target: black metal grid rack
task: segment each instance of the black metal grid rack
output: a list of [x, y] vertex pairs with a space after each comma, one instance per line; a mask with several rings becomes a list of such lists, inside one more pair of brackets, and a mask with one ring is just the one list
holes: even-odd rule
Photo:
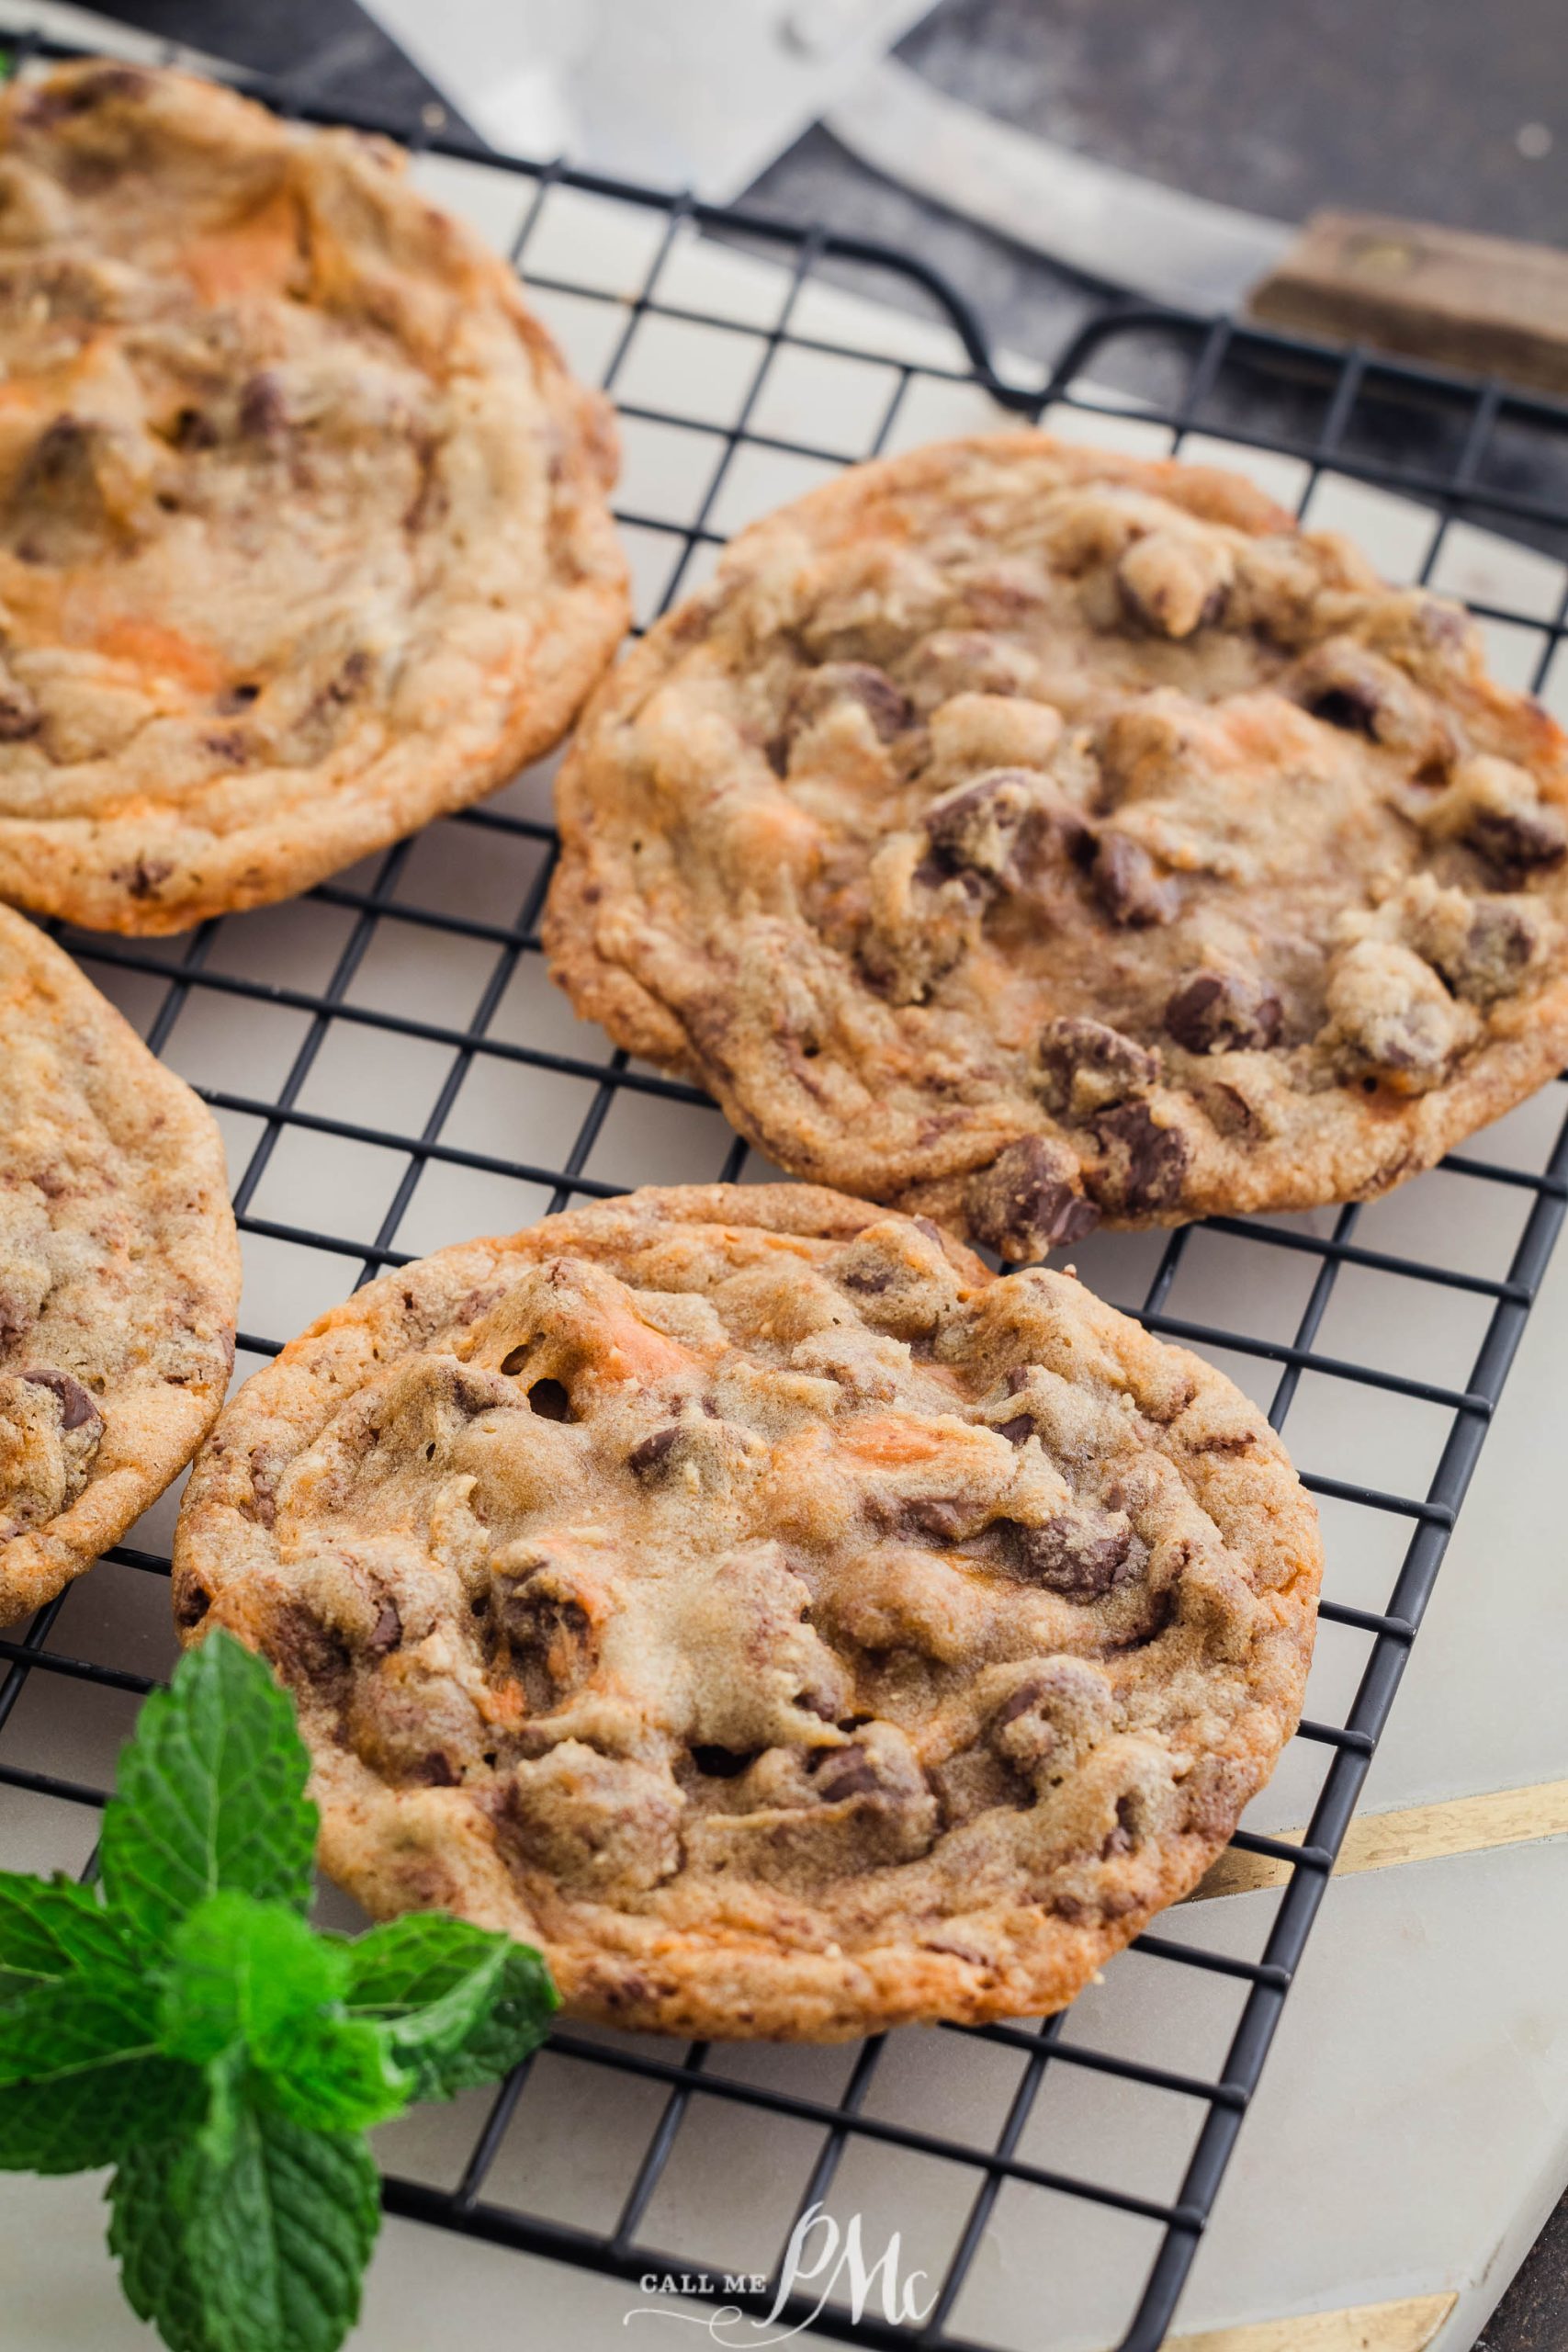
[[[1206, 1980], [1228, 2002], [1223, 2061], [1206, 2074], [1093, 2045], [1060, 2018], [971, 2033], [1011, 2069], [998, 2128], [980, 2144], [879, 2111], [874, 2089], [886, 2044], [873, 2040], [852, 2052], [836, 2097], [818, 2097], [773, 2066], [765, 2081], [717, 2070], [706, 2046], [664, 2049], [562, 2029], [553, 2048], [584, 2066], [632, 2075], [649, 2086], [655, 2117], [613, 2223], [592, 2230], [506, 2200], [486, 2188], [499, 2148], [530, 2096], [526, 2065], [494, 2098], [454, 2188], [391, 2176], [384, 2192], [390, 2211], [617, 2277], [723, 2265], [703, 2245], [650, 2243], [646, 2220], [673, 2152], [705, 2101], [739, 2101], [759, 2121], [788, 2118], [810, 2138], [794, 2210], [828, 2198], [846, 2152], [868, 2142], [958, 2166], [967, 2186], [933, 2308], [913, 2328], [830, 2304], [816, 2327], [852, 2341], [985, 2352], [959, 2304], [1001, 2194], [1029, 2188], [1133, 2216], [1152, 2226], [1153, 2252], [1129, 2283], [1122, 2346], [1148, 2352], [1164, 2335], [1218, 2188], [1561, 1222], [1568, 1192], [1568, 1126], [1523, 1164], [1467, 1151], [1445, 1165], [1488, 1193], [1503, 1189], [1521, 1208], [1509, 1247], [1493, 1272], [1463, 1271], [1442, 1236], [1427, 1250], [1384, 1250], [1359, 1238], [1355, 1206], [1325, 1220], [1220, 1220], [1163, 1237], [1138, 1309], [1151, 1329], [1270, 1372], [1272, 1421], [1282, 1426], [1304, 1378], [1326, 1378], [1419, 1404], [1441, 1420], [1435, 1471], [1422, 1492], [1388, 1492], [1306, 1464], [1307, 1484], [1341, 1513], [1373, 1516], [1402, 1530], [1403, 1554], [1376, 1608], [1325, 1599], [1323, 1618], [1363, 1645], [1355, 1693], [1341, 1721], [1304, 1721], [1299, 1736], [1327, 1758], [1302, 1844], [1239, 1831], [1235, 1844], [1289, 1874], [1256, 1957], [1183, 1932], [1145, 1933], [1134, 1949], [1156, 1968]], [[708, 481], [682, 521], [631, 512], [628, 526], [669, 541], [660, 609], [681, 591], [699, 550], [716, 542], [719, 492], [739, 453], [755, 445], [825, 466], [882, 448], [920, 379], [969, 381], [1023, 416], [1085, 409], [1087, 369], [1112, 381], [1127, 365], [1157, 389], [1137, 413], [1182, 441], [1203, 432], [1303, 460], [1308, 490], [1326, 472], [1400, 492], [1433, 510], [1426, 578], [1455, 523], [1475, 520], [1554, 557], [1568, 557], [1568, 408], [1430, 371], [1154, 310], [1109, 310], [1032, 384], [1004, 378], [963, 302], [925, 266], [888, 250], [593, 177], [482, 157], [528, 183], [515, 259], [525, 267], [538, 222], [561, 187], [616, 199], [662, 224], [641, 283], [612, 291], [531, 273], [531, 283], [604, 307], [609, 329], [604, 382], [614, 392], [649, 322], [668, 320], [749, 337], [755, 359], [728, 424], [711, 426]], [[411, 842], [310, 895], [336, 922], [334, 956], [321, 976], [261, 977], [242, 939], [263, 917], [226, 918], [175, 942], [130, 943], [71, 934], [68, 944], [139, 1018], [154, 1051], [169, 1049], [192, 1005], [217, 1003], [232, 1024], [232, 1059], [204, 1096], [248, 1142], [236, 1159], [235, 1205], [248, 1246], [275, 1245], [336, 1264], [340, 1289], [408, 1259], [399, 1236], [422, 1178], [437, 1167], [540, 1187], [550, 1209], [638, 1182], [637, 1166], [589, 1170], [616, 1102], [630, 1092], [704, 1111], [703, 1096], [607, 1050], [560, 1051], [497, 1028], [497, 1011], [531, 961], [552, 849], [546, 818], [492, 805], [470, 810], [444, 830], [472, 874], [504, 855], [525, 875], [513, 914], [485, 918], [483, 892], [447, 888], [422, 903]], [[106, 1788], [29, 1761], [29, 1721], [69, 1683], [127, 1697], [99, 1740], [105, 1758], [167, 1652], [164, 1553], [130, 1544], [0, 1646], [0, 1785], [38, 1806], [38, 1860], [79, 1864]], [[802, 291], [821, 271], [852, 265], [898, 281], [955, 332], [963, 359], [892, 362], [882, 416], [854, 452], [780, 439], [757, 422], [769, 376], [788, 351], [864, 357], [799, 323]], [[1196, 2119], [1179, 2185], [1166, 2198], [1077, 2170], [1070, 2144], [1042, 2164], [1022, 2152], [1041, 2086], [1062, 2068], [1134, 2085]], [[1388, 1277], [1478, 1313], [1479, 1342], [1461, 1385], [1448, 1387], [1325, 1349], [1319, 1335], [1348, 1269]], [[400, 1172], [373, 1233], [333, 1231], [267, 1214], [258, 1198], [280, 1140], [302, 1135], [392, 1155]], [[530, 1159], [473, 1149], [446, 1136], [452, 1108], [476, 1066], [501, 1067], [519, 1089], [554, 1079], [579, 1082], [583, 1108], [569, 1142]], [[445, 1065], [424, 1116], [364, 1122], [322, 1106], [309, 1084], [329, 1044], [345, 1033]], [[691, 309], [665, 291], [670, 257], [696, 229], [765, 249], [786, 265], [783, 301], [770, 324]], [[355, 990], [378, 944], [423, 933], [476, 961], [472, 1016], [449, 1025]], [[1295, 1252], [1308, 1279], [1293, 1329], [1280, 1338], [1248, 1331], [1247, 1267], [1259, 1248]], [[1200, 1231], [1230, 1251], [1234, 1323], [1171, 1312], [1173, 1288]], [[270, 1081], [247, 1082], [249, 1010], [293, 1016], [293, 1047]], [[1534, 630], [1542, 677], [1568, 627], [1563, 602], [1548, 616], [1483, 605], [1483, 617]], [[706, 1174], [741, 1177], [746, 1147], [724, 1138]], [[286, 1332], [243, 1331], [243, 1354], [273, 1354]], [[416, 136], [410, 143], [472, 160], [477, 150]], [[724, 2300], [764, 2311], [771, 2297], [739, 2293]], [[692, 423], [626, 402], [628, 415]], [[111, 1632], [87, 1610], [96, 1587]]]

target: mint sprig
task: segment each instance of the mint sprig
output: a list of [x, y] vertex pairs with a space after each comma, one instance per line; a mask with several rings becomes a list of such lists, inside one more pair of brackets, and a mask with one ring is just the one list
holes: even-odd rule
[[441, 2098], [503, 2075], [540, 2041], [557, 1998], [537, 1952], [441, 1913], [410, 1914], [352, 1939], [316, 1932], [306, 1922], [318, 1815], [304, 1792], [310, 1762], [287, 1698], [263, 1663], [226, 1634], [215, 1631], [145, 1702], [105, 1815], [98, 1887], [0, 1873], [0, 2168], [62, 2172], [112, 2165], [110, 2242], [131, 2308], [156, 2325], [171, 2352], [333, 2352], [357, 2317], [362, 2277], [379, 2223], [378, 2177], [362, 2134], [418, 2098]]

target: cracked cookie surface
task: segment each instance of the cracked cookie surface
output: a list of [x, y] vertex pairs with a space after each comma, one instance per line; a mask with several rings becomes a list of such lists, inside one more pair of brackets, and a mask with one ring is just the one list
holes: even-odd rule
[[1033, 2014], [1059, 2007], [1159, 1908], [1195, 1884], [1296, 1724], [1312, 1641], [1321, 1558], [1314, 1510], [1265, 1419], [1221, 1374], [1044, 1269], [999, 1278], [938, 1228], [811, 1187], [652, 1189], [438, 1254], [367, 1286], [302, 1335], [231, 1400], [194, 1468], [175, 1539], [175, 1614], [187, 1642], [221, 1623], [269, 1657], [295, 1695], [313, 1759], [324, 1866], [377, 1914], [440, 1905], [539, 1944], [575, 2013], [651, 2030], [829, 2039], [910, 2019]]
[[615, 455], [607, 404], [572, 381], [506, 265], [412, 187], [389, 142], [290, 125], [240, 96], [180, 74], [92, 62], [11, 84], [0, 103], [0, 898], [96, 928], [154, 933], [289, 894], [491, 789], [559, 739], [626, 626], [625, 571], [604, 502]]
[[183, 1468], [220, 1408], [231, 1366], [241, 1268], [220, 1138], [210, 1114], [184, 1083], [161, 1065], [62, 951], [17, 913], [0, 906], [0, 1623], [43, 1604], [116, 1541]]
[[564, 848], [545, 926], [556, 978], [620, 1044], [706, 1085], [739, 1128], [793, 1173], [943, 1219], [1010, 1260], [1029, 1259], [1090, 1228], [1371, 1196], [1422, 1167], [1556, 1072], [1568, 1054], [1568, 746], [1540, 707], [1489, 680], [1467, 617], [1426, 592], [1386, 588], [1345, 539], [1305, 531], [1239, 477], [1010, 434], [933, 447], [854, 469], [739, 537], [709, 586], [649, 631], [590, 706], [557, 789]]

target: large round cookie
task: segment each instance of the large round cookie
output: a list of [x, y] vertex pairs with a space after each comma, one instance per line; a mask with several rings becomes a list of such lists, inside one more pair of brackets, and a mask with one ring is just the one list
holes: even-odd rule
[[324, 1866], [378, 1914], [440, 1905], [539, 1944], [572, 2011], [630, 2026], [691, 2033], [833, 2038], [909, 2019], [1041, 2013], [1060, 2006], [1160, 1907], [1194, 1885], [1296, 1724], [1313, 1634], [1321, 1556], [1314, 1509], [1264, 1418], [1223, 1377], [1051, 1272], [998, 1278], [938, 1229], [812, 1187], [653, 1189], [439, 1254], [376, 1283], [322, 1318], [232, 1399], [194, 1469], [175, 1540], [175, 1609], [187, 1640], [220, 1623], [268, 1656], [295, 1693], [313, 1757]]
[[585, 719], [558, 785], [564, 853], [547, 922], [556, 977], [621, 1044], [708, 1085], [739, 1128], [793, 1172], [942, 1217], [1014, 1260], [1089, 1228], [1369, 1196], [1427, 1164], [1568, 1060], [1568, 764], [1563, 736], [1535, 704], [1490, 682], [1463, 614], [1423, 592], [1386, 589], [1342, 538], [1303, 532], [1243, 480], [1174, 463], [1144, 463], [1021, 432], [938, 446], [856, 469], [746, 533], [708, 588], [659, 625], [606, 684]]
[[618, 643], [627, 617], [624, 571], [603, 497], [615, 462], [606, 405], [573, 383], [504, 265], [406, 183], [399, 152], [382, 141], [290, 126], [239, 96], [182, 74], [93, 62], [10, 86], [0, 106], [0, 897], [98, 928], [156, 933], [286, 895], [485, 792], [557, 741]]
[[0, 906], [0, 1623], [43, 1603], [114, 1543], [183, 1468], [220, 1408], [231, 1365], [241, 1267], [220, 1137], [209, 1114], [177, 1077], [164, 1069], [64, 954], [18, 914]]

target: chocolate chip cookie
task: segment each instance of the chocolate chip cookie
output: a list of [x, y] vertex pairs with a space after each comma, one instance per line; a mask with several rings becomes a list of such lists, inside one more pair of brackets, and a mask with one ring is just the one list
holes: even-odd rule
[[506, 266], [411, 187], [387, 141], [289, 125], [237, 95], [179, 74], [92, 62], [12, 85], [0, 101], [0, 899], [102, 929], [154, 933], [287, 895], [482, 794], [555, 743], [613, 653], [627, 620], [625, 573], [604, 499], [615, 462], [606, 404], [572, 382]]
[[624, 1046], [706, 1084], [738, 1127], [790, 1171], [946, 1220], [1010, 1260], [1030, 1259], [1094, 1224], [1173, 1223], [1204, 1212], [1293, 1208], [1378, 1193], [1522, 1097], [1568, 1060], [1568, 761], [1563, 735], [1538, 706], [1491, 681], [1464, 614], [1424, 591], [1387, 588], [1342, 537], [1304, 531], [1242, 479], [1173, 462], [1141, 462], [1019, 432], [933, 447], [855, 469], [744, 534], [707, 588], [655, 628], [592, 705], [558, 785], [564, 853], [546, 925], [556, 978]]
[[649, 1190], [441, 1253], [378, 1281], [322, 1318], [238, 1392], [196, 1464], [175, 1538], [175, 1610], [186, 1641], [220, 1623], [268, 1657], [295, 1693], [312, 1755], [325, 1866], [377, 1914], [438, 1905], [540, 1944], [572, 2011], [637, 2029], [829, 2039], [910, 2019], [1041, 2013], [1059, 2007], [1159, 1908], [1194, 1885], [1296, 1724], [1313, 1635], [1321, 1557], [1314, 1510], [1264, 1418], [1219, 1374], [1043, 1268], [999, 1278], [939, 1228], [811, 1187]]
[[232, 1362], [241, 1267], [220, 1138], [209, 1112], [176, 1077], [164, 1069], [67, 956], [22, 917], [0, 906], [0, 1623], [44, 1603], [115, 1542], [184, 1467], [220, 1408]]

